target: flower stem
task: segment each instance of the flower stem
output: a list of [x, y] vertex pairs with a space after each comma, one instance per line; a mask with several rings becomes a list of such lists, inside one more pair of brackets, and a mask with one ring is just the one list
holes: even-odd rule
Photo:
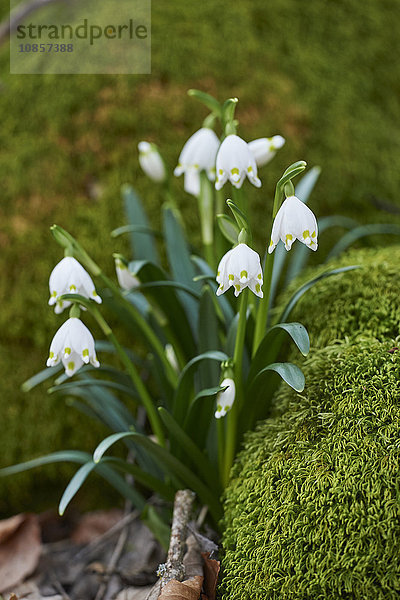
[[[274, 262], [274, 254], [270, 254], [267, 252], [265, 261], [264, 270], [263, 297], [260, 301], [257, 314], [253, 343], [252, 355], [254, 356], [264, 336], [268, 318], [268, 312], [270, 300], [271, 285]], [[281, 187], [277, 185], [276, 187], [272, 215], [272, 224], [279, 209], [282, 198], [282, 191]], [[269, 239], [267, 246], [268, 248]]]
[[115, 348], [118, 355], [133, 383], [146, 410], [152, 430], [156, 436], [160, 445], [165, 447], [165, 438], [160, 418], [152, 399], [143, 383], [135, 366], [131, 361], [113, 333], [110, 327], [96, 307], [91, 306], [90, 310], [105, 335]]
[[198, 197], [198, 204], [201, 227], [201, 232], [205, 258], [211, 268], [215, 268], [214, 245], [214, 199], [212, 185], [208, 178], [206, 173], [202, 172], [200, 175], [200, 193]]
[[237, 423], [240, 409], [243, 399], [243, 356], [246, 328], [247, 309], [248, 299], [248, 287], [241, 294], [239, 312], [239, 318], [236, 336], [234, 354], [233, 360], [234, 364], [234, 377], [236, 389], [236, 397], [232, 407], [228, 413], [226, 418], [227, 420], [225, 458], [223, 481], [224, 486], [228, 484], [230, 470], [235, 456], [237, 441]]

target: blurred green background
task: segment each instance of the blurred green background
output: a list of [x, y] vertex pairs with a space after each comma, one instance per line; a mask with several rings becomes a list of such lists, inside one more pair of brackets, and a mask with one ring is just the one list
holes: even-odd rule
[[[23, 381], [44, 366], [51, 337], [62, 322], [47, 305], [48, 274], [63, 254], [48, 232], [54, 222], [71, 231], [111, 275], [113, 271], [112, 252], [124, 250], [124, 241], [110, 239], [109, 231], [124, 222], [119, 192], [121, 184], [130, 181], [139, 191], [156, 225], [162, 200], [156, 187], [139, 171], [136, 146], [141, 139], [157, 142], [172, 169], [184, 142], [200, 125], [207, 111], [185, 93], [193, 86], [213, 94], [220, 100], [236, 95], [240, 100], [236, 114], [240, 121], [239, 134], [247, 140], [279, 133], [288, 140], [271, 165], [261, 171], [263, 187], [258, 191], [245, 184], [258, 226], [256, 231], [260, 251], [264, 240], [275, 182], [287, 165], [301, 158], [323, 170], [310, 204], [316, 215], [345, 214], [364, 222], [399, 222], [400, 124], [400, 41], [395, 23], [400, 11], [399, 0], [314, 0], [300, 3], [295, 0], [239, 0], [235, 3], [219, 0], [204, 0], [199, 3], [176, 0], [168, 2], [152, 1], [152, 74], [144, 76], [9, 75], [8, 42], [0, 48], [0, 108], [2, 117], [0, 131], [0, 262], [1, 266], [0, 363], [1, 467], [61, 448], [92, 449], [103, 433], [76, 414], [42, 388], [24, 396], [19, 387]], [[63, 488], [68, 471], [58, 466], [0, 481], [0, 512], [4, 514], [53, 505]], [[182, 180], [175, 180], [173, 188], [191, 234], [196, 242], [195, 199], [182, 191]], [[0, 16], [7, 19], [7, 6], [1, 5]], [[324, 238], [319, 245], [324, 252]]]

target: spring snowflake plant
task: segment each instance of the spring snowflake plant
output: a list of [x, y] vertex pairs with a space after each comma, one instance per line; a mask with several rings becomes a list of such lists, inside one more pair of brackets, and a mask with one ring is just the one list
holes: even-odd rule
[[[258, 192], [265, 207], [265, 244], [254, 245], [244, 196], [246, 185], [262, 186], [258, 169], [269, 161], [285, 141], [280, 135], [247, 142], [237, 134], [238, 123], [234, 117], [237, 99], [229, 99], [222, 105], [207, 94], [193, 90], [189, 93], [212, 110], [200, 129], [184, 145], [174, 175], [185, 174], [185, 189], [197, 198], [203, 250], [190, 250], [181, 217], [171, 197], [168, 170], [155, 144], [139, 143], [140, 161], [145, 172], [165, 193], [162, 236], [168, 264], [161, 260], [153, 231], [138, 196], [128, 184], [121, 190], [130, 224], [112, 232], [114, 237], [130, 234], [134, 260], [115, 254], [117, 281], [110, 279], [73, 236], [60, 227], [52, 226], [53, 237], [64, 249], [65, 255], [50, 276], [50, 302], [63, 319], [64, 309], [70, 308], [69, 318], [59, 328], [50, 345], [49, 367], [25, 383], [25, 391], [54, 376], [54, 384], [48, 391], [67, 397], [78, 409], [107, 425], [112, 433], [99, 444], [92, 455], [76, 451], [57, 452], [1, 471], [2, 476], [56, 461], [71, 461], [81, 465], [63, 494], [59, 509], [61, 514], [93, 470], [99, 474], [143, 512], [151, 493], [170, 503], [178, 489], [186, 486], [195, 492], [200, 505], [207, 505], [211, 523], [217, 528], [221, 515], [221, 496], [229, 478], [230, 470], [244, 432], [254, 426], [256, 420], [267, 416], [271, 399], [281, 379], [300, 393], [306, 384], [299, 366], [283, 361], [283, 341], [290, 340], [304, 356], [309, 352], [309, 337], [303, 325], [287, 320], [294, 303], [313, 282], [297, 291], [279, 320], [271, 322], [271, 309], [286, 256], [296, 238], [303, 251], [296, 254], [296, 268], [286, 269], [290, 279], [304, 266], [309, 252], [317, 248], [318, 225], [313, 213], [305, 204], [318, 177], [318, 168], [311, 169], [294, 189], [293, 181], [307, 168], [303, 160], [290, 165], [278, 181], [273, 203], [263, 189]], [[133, 326], [148, 352], [137, 357], [134, 339], [131, 348], [124, 348], [102, 314], [113, 309], [125, 334]], [[103, 331], [104, 340], [95, 341], [83, 321], [94, 319]], [[112, 455], [114, 444], [125, 443], [130, 461]], [[106, 363], [109, 356], [119, 363], [119, 368]], [[152, 524], [160, 522], [160, 515], [153, 513]], [[126, 474], [133, 475], [135, 485], [129, 485]]]

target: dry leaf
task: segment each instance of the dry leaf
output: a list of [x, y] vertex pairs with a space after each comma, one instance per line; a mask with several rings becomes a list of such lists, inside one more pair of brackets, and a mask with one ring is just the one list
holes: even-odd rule
[[176, 580], [172, 580], [167, 583], [163, 589], [159, 597], [159, 600], [199, 600], [203, 582], [203, 576], [197, 576], [195, 577], [183, 582], [179, 582]]
[[114, 600], [147, 600], [148, 596], [150, 592], [153, 588], [153, 586], [147, 586], [143, 587], [130, 587], [120, 591]]
[[219, 572], [220, 570], [220, 562], [216, 560], [209, 558], [209, 553], [203, 553], [202, 555], [204, 562], [204, 589], [208, 600], [215, 600], [216, 596], [216, 590]]
[[0, 521], [0, 592], [5, 591], [13, 586], [17, 584], [34, 571], [38, 563], [41, 551], [40, 529], [37, 516], [32, 514], [21, 514], [6, 520]]
[[116, 509], [105, 511], [97, 511], [88, 513], [82, 516], [70, 537], [71, 541], [77, 544], [88, 544], [103, 534], [120, 521], [123, 516], [123, 511]]

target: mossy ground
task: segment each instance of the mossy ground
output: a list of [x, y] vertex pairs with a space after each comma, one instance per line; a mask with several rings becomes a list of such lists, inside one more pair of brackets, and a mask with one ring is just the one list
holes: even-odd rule
[[398, 353], [391, 352], [396, 341], [379, 342], [371, 338], [352, 343], [342, 343], [313, 352], [304, 365], [307, 384], [304, 393], [300, 396], [287, 386], [282, 387], [275, 401], [275, 416], [259, 424], [256, 431], [247, 435], [243, 450], [233, 470], [231, 482], [226, 492], [225, 511], [223, 600], [258, 600], [269, 598], [276, 600], [395, 600], [400, 594], [399, 561], [400, 508], [398, 488], [400, 415], [399, 388], [400, 366]]
[[323, 279], [310, 288], [298, 302], [290, 315], [290, 321], [300, 321], [308, 328], [312, 348], [322, 348], [336, 340], [345, 340], [361, 335], [382, 340], [397, 337], [400, 333], [400, 304], [398, 300], [398, 294], [400, 287], [400, 273], [398, 266], [400, 259], [400, 247], [395, 245], [387, 248], [375, 249], [351, 250], [337, 259], [315, 269], [308, 269], [292, 284], [279, 301], [283, 305], [294, 291], [302, 284], [321, 273], [335, 268], [354, 265], [360, 268]]
[[[138, 188], [156, 225], [161, 201], [158, 191], [138, 171], [136, 144], [142, 138], [159, 143], [170, 166], [174, 166], [183, 142], [200, 124], [206, 112], [185, 94], [189, 87], [199, 87], [221, 98], [239, 96], [240, 134], [247, 139], [281, 132], [288, 142], [261, 177], [264, 183], [261, 193], [246, 187], [250, 203], [257, 199], [254, 215], [259, 243], [264, 240], [274, 183], [288, 163], [301, 158], [322, 167], [322, 176], [310, 205], [320, 215], [336, 212], [356, 216], [363, 221], [387, 220], [388, 216], [375, 210], [368, 199], [371, 194], [397, 203], [399, 159], [398, 61], [400, 40], [392, 21], [398, 7], [396, 0], [341, 1], [333, 5], [320, 0], [299, 5], [295, 0], [279, 0], [229, 3], [219, 0], [194, 3], [178, 0], [172, 3], [152, 3], [152, 76], [10, 76], [7, 47], [0, 48], [2, 126], [0, 132], [1, 227], [0, 232], [1, 296], [0, 411], [2, 415], [2, 466], [66, 446], [93, 446], [99, 435], [75, 437], [74, 428], [64, 428], [64, 408], [53, 406], [50, 418], [49, 400], [43, 391], [30, 394], [28, 400], [18, 391], [23, 379], [43, 367], [50, 338], [60, 323], [46, 306], [47, 275], [62, 254], [47, 230], [54, 221], [72, 231], [109, 273], [113, 271], [111, 252], [125, 249], [124, 243], [111, 241], [107, 233], [123, 221], [118, 187], [128, 180]], [[8, 503], [10, 482], [0, 482], [0, 511], [25, 509], [29, 485], [26, 476], [19, 503], [16, 487], [12, 503]], [[194, 241], [197, 228], [192, 199], [183, 193], [181, 180], [173, 186]], [[6, 2], [0, 9], [3, 18], [7, 16]], [[43, 475], [36, 471], [33, 479], [38, 483]]]

